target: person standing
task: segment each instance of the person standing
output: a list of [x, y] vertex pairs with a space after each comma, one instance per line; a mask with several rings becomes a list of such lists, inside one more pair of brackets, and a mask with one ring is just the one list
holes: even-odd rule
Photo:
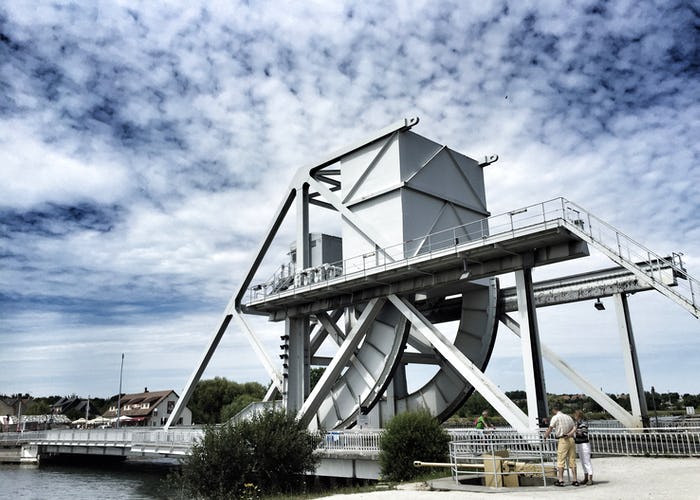
[[563, 413], [560, 405], [556, 404], [553, 407], [553, 415], [544, 436], [546, 440], [553, 431], [557, 439], [557, 470], [558, 480], [553, 484], [560, 487], [564, 486], [563, 477], [563, 471], [567, 462], [573, 478], [571, 486], [580, 486], [577, 479], [576, 462], [576, 452], [575, 443], [573, 438], [576, 428], [574, 421], [570, 416]]
[[591, 462], [591, 449], [588, 432], [588, 423], [581, 410], [576, 410], [574, 413], [574, 420], [576, 428], [574, 438], [577, 453], [581, 460], [582, 466], [584, 470], [584, 480], [580, 483], [584, 485], [588, 483], [593, 484], [593, 470]]

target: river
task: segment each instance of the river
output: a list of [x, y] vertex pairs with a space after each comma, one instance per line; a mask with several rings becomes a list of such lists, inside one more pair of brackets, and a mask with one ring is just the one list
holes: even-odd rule
[[81, 465], [50, 463], [45, 462], [39, 465], [0, 464], [0, 499], [31, 499], [42, 500], [46, 499], [59, 500], [104, 499], [115, 500], [179, 498], [176, 494], [164, 484], [166, 478], [176, 465], [176, 461], [163, 459], [157, 460], [130, 459], [122, 462], [101, 463], [88, 465]]

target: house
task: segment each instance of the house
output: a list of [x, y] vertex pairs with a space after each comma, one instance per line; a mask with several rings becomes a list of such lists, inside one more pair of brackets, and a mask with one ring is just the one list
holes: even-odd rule
[[[119, 413], [121, 425], [155, 427], [164, 426], [172, 412], [179, 397], [173, 390], [155, 391], [148, 392], [147, 387], [143, 393], [121, 395], [121, 409]], [[192, 425], [192, 412], [186, 407], [175, 425]], [[102, 416], [112, 419], [117, 418], [117, 398], [115, 396], [109, 408]]]

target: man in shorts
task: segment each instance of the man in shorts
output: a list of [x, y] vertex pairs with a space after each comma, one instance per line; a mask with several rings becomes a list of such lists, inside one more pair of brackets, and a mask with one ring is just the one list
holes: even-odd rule
[[571, 417], [561, 412], [561, 407], [558, 405], [553, 405], [553, 414], [549, 426], [544, 435], [547, 439], [553, 431], [557, 441], [557, 467], [558, 481], [555, 482], [555, 486], [564, 486], [563, 477], [564, 466], [568, 463], [573, 479], [571, 483], [574, 486], [580, 486], [577, 480], [576, 461], [576, 450], [573, 435], [575, 431], [575, 423]]

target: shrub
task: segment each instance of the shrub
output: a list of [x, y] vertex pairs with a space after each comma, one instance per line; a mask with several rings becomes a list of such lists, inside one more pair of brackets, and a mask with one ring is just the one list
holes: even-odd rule
[[386, 479], [394, 481], [402, 481], [409, 480], [418, 475], [418, 469], [413, 466], [414, 460], [438, 462], [443, 462], [447, 460], [450, 437], [435, 418], [425, 408], [421, 410], [399, 414], [389, 421], [382, 436], [380, 456], [379, 457], [382, 476]]
[[193, 446], [190, 454], [182, 460], [180, 470], [175, 479], [177, 486], [186, 494], [195, 498], [223, 499], [249, 497], [253, 491], [264, 494], [293, 492], [304, 484], [304, 474], [315, 471], [316, 457], [312, 454], [318, 444], [318, 438], [312, 434], [292, 416], [278, 410], [268, 410], [248, 420], [216, 427], [208, 427], [202, 440]]

